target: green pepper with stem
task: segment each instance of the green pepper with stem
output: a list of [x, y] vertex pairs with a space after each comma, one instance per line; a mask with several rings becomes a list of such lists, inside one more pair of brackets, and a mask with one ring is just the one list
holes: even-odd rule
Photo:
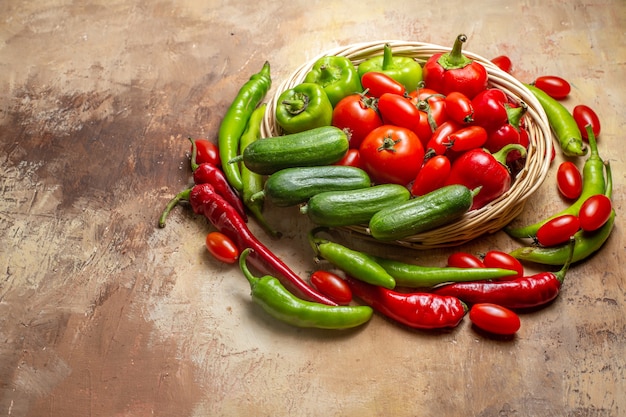
[[333, 306], [307, 301], [296, 297], [283, 286], [277, 278], [267, 275], [259, 278], [253, 275], [246, 264], [246, 259], [252, 249], [248, 248], [240, 253], [239, 264], [240, 268], [250, 285], [252, 299], [274, 318], [297, 327], [329, 329], [345, 329], [357, 327], [369, 321], [373, 313], [373, 309], [368, 306], [350, 306]]
[[590, 126], [587, 127], [590, 153], [583, 167], [583, 186], [581, 194], [578, 199], [565, 209], [545, 219], [530, 225], [518, 228], [508, 226], [503, 230], [510, 236], [516, 238], [534, 238], [539, 228], [550, 220], [557, 217], [568, 214], [577, 216], [582, 205], [590, 196], [605, 193], [606, 184], [605, 183], [604, 162], [600, 156], [598, 151], [596, 139]]
[[375, 56], [364, 61], [358, 65], [358, 72], [360, 77], [369, 72], [381, 72], [385, 74], [403, 85], [408, 93], [415, 91], [422, 80], [422, 67], [416, 60], [408, 56], [394, 56], [391, 45], [385, 43], [383, 51], [383, 55]]
[[322, 86], [328, 97], [333, 107], [343, 98], [351, 94], [363, 92], [358, 72], [351, 60], [346, 57], [340, 56], [325, 56], [317, 60], [311, 69], [306, 75], [303, 82], [306, 83], [316, 83]]
[[219, 154], [223, 171], [231, 186], [240, 193], [243, 186], [239, 164], [229, 164], [228, 162], [238, 155], [240, 139], [254, 110], [264, 98], [271, 86], [270, 67], [269, 62], [265, 61], [261, 71], [251, 76], [249, 80], [241, 87], [236, 97], [229, 107], [220, 125], [218, 133], [218, 142]]
[[315, 234], [327, 228], [319, 227], [312, 230], [309, 234], [309, 241], [316, 255], [317, 256], [326, 260], [352, 277], [368, 283], [390, 289], [394, 288], [396, 284], [395, 279], [369, 255], [349, 248], [343, 245], [324, 239], [316, 237]]
[[[244, 204], [260, 225], [269, 235], [275, 238], [280, 237], [281, 233], [274, 229], [267, 221], [263, 214], [264, 202], [264, 198], [258, 198], [252, 199], [252, 196], [264, 189], [264, 177], [251, 171], [243, 164], [241, 165], [242, 189], [241, 196]], [[262, 104], [252, 113], [245, 131], [241, 136], [240, 145], [240, 153], [242, 154], [244, 150], [247, 146], [260, 138], [260, 126], [266, 111], [267, 104]]]
[[314, 83], [300, 83], [294, 87], [285, 91], [279, 95], [276, 108], [276, 121], [285, 133], [296, 133], [315, 128], [331, 125], [332, 119], [333, 107], [326, 93], [321, 85]]
[[[573, 237], [575, 241], [574, 253], [572, 258], [572, 262], [582, 261], [600, 249], [609, 237], [613, 229], [615, 220], [616, 213], [613, 209], [606, 223], [600, 228], [592, 232], [588, 232], [581, 230], [575, 233]], [[509, 254], [520, 260], [549, 265], [562, 265], [568, 258], [568, 249], [566, 244], [552, 247], [530, 246], [516, 249]], [[605, 195], [611, 199], [612, 193], [612, 177], [610, 165], [607, 161], [606, 168], [607, 183]]]

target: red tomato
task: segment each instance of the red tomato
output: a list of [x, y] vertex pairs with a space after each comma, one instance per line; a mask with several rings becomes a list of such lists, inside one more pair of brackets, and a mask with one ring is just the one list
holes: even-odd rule
[[611, 215], [612, 209], [612, 202], [606, 195], [598, 194], [589, 197], [582, 205], [579, 211], [579, 219], [581, 228], [586, 231], [593, 231], [598, 229], [604, 225]]
[[565, 161], [560, 164], [557, 171], [557, 187], [563, 196], [568, 199], [576, 199], [580, 196], [582, 192], [583, 180], [582, 175], [576, 165], [570, 161]]
[[465, 125], [473, 122], [473, 116], [474, 112], [471, 100], [461, 92], [452, 92], [447, 95], [445, 99], [446, 111], [450, 119], [460, 124]]
[[517, 259], [505, 252], [495, 250], [491, 250], [484, 255], [483, 260], [485, 267], [492, 268], [498, 268], [516, 271], [518, 274], [500, 278], [498, 280], [510, 280], [523, 277], [524, 275], [524, 268], [521, 262]]
[[196, 149], [196, 163], [199, 165], [203, 163], [210, 163], [216, 166], [221, 166], [221, 162], [217, 145], [210, 141], [206, 139], [195, 139]]
[[490, 303], [477, 303], [472, 306], [469, 313], [469, 318], [475, 326], [487, 332], [498, 335], [509, 336], [514, 334], [519, 330], [521, 323], [519, 316], [514, 312], [504, 307]]
[[211, 232], [207, 234], [205, 241], [206, 246], [210, 254], [218, 260], [225, 263], [233, 264], [238, 260], [239, 254], [239, 250], [233, 241], [225, 235], [220, 232]]
[[465, 252], [455, 252], [448, 256], [447, 264], [449, 267], [464, 268], [484, 268], [485, 266], [483, 262], [477, 257], [469, 253]]
[[365, 89], [368, 96], [380, 98], [384, 93], [391, 93], [403, 96], [406, 91], [404, 86], [384, 73], [372, 71], [364, 74], [361, 78], [361, 86]]
[[503, 71], [509, 73], [511, 72], [512, 68], [512, 63], [509, 57], [504, 55], [501, 55], [491, 59], [491, 62], [497, 66]]
[[486, 143], [488, 136], [487, 132], [482, 126], [468, 126], [456, 131], [448, 136], [449, 147], [454, 151], [462, 152], [481, 147]]
[[425, 148], [435, 130], [445, 122], [448, 118], [445, 105], [445, 96], [431, 89], [422, 88], [414, 91], [409, 94], [410, 99], [414, 105], [418, 108], [420, 118], [414, 130]]
[[415, 180], [411, 188], [412, 195], [419, 196], [426, 194], [443, 186], [451, 170], [451, 164], [449, 158], [444, 155], [436, 155], [425, 162], [419, 171]]
[[571, 90], [570, 84], [564, 79], [560, 77], [556, 76], [541, 76], [536, 79], [534, 83], [535, 86], [553, 98], [559, 100], [566, 98], [569, 94]]
[[358, 149], [349, 149], [343, 158], [334, 165], [353, 166], [351, 167], [361, 168], [360, 154]]
[[361, 143], [368, 133], [383, 124], [377, 111], [373, 100], [358, 94], [352, 94], [345, 97], [338, 102], [333, 110], [332, 121], [332, 125], [348, 132], [350, 147], [357, 150]]
[[543, 246], [547, 247], [554, 246], [567, 242], [580, 228], [580, 222], [577, 216], [567, 214], [559, 216], [550, 220], [539, 228], [536, 234], [537, 242]]
[[352, 299], [352, 291], [346, 282], [336, 274], [322, 270], [317, 270], [311, 276], [310, 281], [313, 287], [334, 301], [341, 305], [346, 305], [350, 303]]
[[378, 99], [378, 109], [384, 124], [402, 127], [413, 130], [419, 121], [419, 112], [416, 106], [407, 98], [401, 95], [389, 93], [385, 93]]
[[427, 144], [426, 149], [436, 155], [440, 155], [445, 154], [450, 145], [448, 138], [450, 135], [462, 128], [459, 124], [453, 121], [449, 120], [439, 126], [432, 135], [430, 139]]
[[376, 183], [393, 183], [405, 185], [414, 180], [421, 166], [424, 156], [424, 149], [416, 134], [410, 130], [405, 128], [391, 125], [384, 125], [373, 130], [362, 143], [359, 149], [362, 165], [364, 169]]
[[593, 133], [596, 138], [600, 133], [601, 129], [601, 125], [598, 117], [594, 110], [589, 107], [585, 105], [578, 105], [573, 108], [572, 114], [581, 133], [584, 139], [588, 139], [588, 135], [586, 129], [586, 125], [591, 125]]

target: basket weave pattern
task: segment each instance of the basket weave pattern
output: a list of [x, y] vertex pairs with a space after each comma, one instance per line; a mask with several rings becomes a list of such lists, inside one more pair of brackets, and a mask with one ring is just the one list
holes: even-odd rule
[[[464, 51], [465, 55], [481, 63], [486, 68], [489, 78], [489, 86], [501, 89], [511, 98], [524, 101], [528, 106], [528, 111], [524, 117], [530, 140], [525, 165], [514, 179], [512, 186], [506, 193], [480, 209], [470, 211], [453, 223], [391, 243], [421, 249], [427, 249], [460, 245], [486, 233], [493, 233], [501, 229], [522, 212], [526, 201], [542, 184], [550, 167], [552, 135], [544, 110], [530, 91], [519, 81], [493, 64], [489, 60], [470, 52]], [[365, 60], [383, 53], [385, 44], [389, 44], [395, 56], [409, 56], [424, 64], [428, 58], [437, 53], [449, 52], [451, 48], [425, 43], [401, 41], [376, 41], [349, 45], [324, 52], [303, 64], [278, 86], [277, 91], [268, 103], [265, 117], [261, 126], [261, 137], [270, 137], [282, 134], [275, 118], [278, 97], [280, 93], [301, 83], [316, 61], [323, 56], [346, 56], [356, 65]], [[353, 232], [359, 237], [374, 239], [369, 234], [366, 225], [354, 225], [342, 229]]]

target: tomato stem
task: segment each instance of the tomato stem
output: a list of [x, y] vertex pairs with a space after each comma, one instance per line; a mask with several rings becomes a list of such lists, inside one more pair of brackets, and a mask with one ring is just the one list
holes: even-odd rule
[[376, 149], [380, 152], [385, 151], [396, 152], [395, 145], [400, 142], [400, 139], [394, 140], [390, 134], [389, 136], [384, 138], [382, 143], [380, 147]]

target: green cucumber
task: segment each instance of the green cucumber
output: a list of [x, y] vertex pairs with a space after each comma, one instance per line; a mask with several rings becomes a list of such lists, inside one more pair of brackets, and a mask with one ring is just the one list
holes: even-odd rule
[[371, 187], [371, 182], [369, 176], [364, 170], [350, 166], [332, 166], [325, 166], [285, 168], [269, 176], [265, 182], [263, 191], [252, 196], [252, 200], [265, 197], [275, 205], [281, 207], [291, 206], [306, 202], [309, 198], [323, 191], [344, 191]]
[[333, 126], [324, 126], [297, 133], [280, 136], [259, 139], [246, 147], [242, 154], [230, 160], [229, 163], [234, 163], [242, 161], [249, 170], [262, 175], [270, 175], [282, 169], [296, 167], [304, 167], [330, 165], [335, 163], [342, 159], [349, 147], [348, 137], [343, 130]]
[[382, 184], [371, 187], [341, 192], [328, 191], [317, 194], [310, 198], [307, 204], [301, 207], [301, 212], [306, 213], [313, 222], [321, 226], [334, 227], [367, 224], [375, 213], [387, 207], [394, 206], [409, 201], [410, 193], [406, 187], [396, 184]]
[[418, 233], [424, 232], [449, 223], [459, 218], [469, 210], [472, 204], [474, 192], [462, 185], [451, 185], [442, 187], [424, 195], [412, 199], [406, 202], [383, 209], [375, 214], [369, 222], [369, 230], [371, 235], [378, 240], [384, 241], [399, 240]]

